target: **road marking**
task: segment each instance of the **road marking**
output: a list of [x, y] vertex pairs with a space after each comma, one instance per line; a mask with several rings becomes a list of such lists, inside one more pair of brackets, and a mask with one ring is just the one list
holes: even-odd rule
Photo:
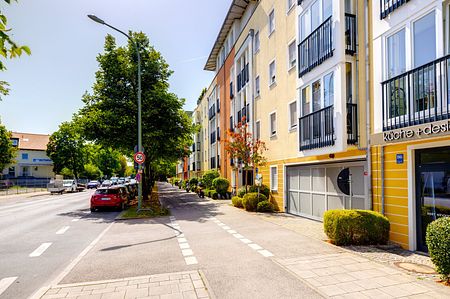
[[56, 234], [60, 235], [65, 233], [70, 227], [71, 226], [65, 226], [63, 227], [56, 232]]
[[273, 256], [273, 254], [267, 250], [258, 250], [260, 251], [256, 251], [265, 257], [269, 257]]
[[82, 217], [80, 217], [72, 219], [72, 222], [77, 222], [82, 219], [80, 218]]
[[190, 249], [183, 249], [182, 251], [182, 255], [185, 256], [191, 256], [193, 255], [193, 251]]
[[177, 228], [177, 231], [174, 233], [179, 233], [179, 235], [177, 235], [178, 244], [180, 248], [182, 254], [185, 260], [186, 265], [191, 265], [198, 264], [198, 261], [194, 255], [193, 251], [190, 248], [190, 246], [180, 226], [176, 221], [175, 217], [170, 217], [171, 223], [170, 227]]
[[228, 233], [232, 234], [236, 234], [237, 232], [234, 230], [227, 230]]
[[35, 250], [28, 256], [30, 257], [37, 257], [43, 254], [52, 244], [51, 242], [47, 243], [44, 243], [42, 244]]
[[248, 239], [244, 238], [239, 240], [246, 244], [248, 244], [252, 243], [252, 241]]
[[178, 242], [181, 243], [187, 243], [187, 240], [184, 238], [178, 238]]
[[230, 230], [231, 228], [230, 227], [225, 225], [226, 226], [222, 226], [223, 229], [226, 230]]
[[249, 247], [255, 250], [262, 250], [263, 248], [257, 244], [253, 243], [252, 244], [248, 244]]
[[188, 243], [182, 243], [178, 245], [181, 247], [179, 248], [184, 249], [189, 249], [190, 247]]
[[242, 239], [245, 237], [240, 234], [236, 233], [232, 235], [234, 236], [234, 237], [238, 239]]
[[8, 277], [0, 280], [0, 295], [15, 281], [18, 277]]
[[186, 257], [185, 260], [186, 264], [189, 265], [198, 264], [198, 262], [196, 258], [197, 257], [191, 256], [190, 257]]

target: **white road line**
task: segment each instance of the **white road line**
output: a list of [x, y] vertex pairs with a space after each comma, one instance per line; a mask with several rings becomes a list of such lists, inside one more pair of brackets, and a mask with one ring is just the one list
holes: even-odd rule
[[265, 257], [269, 257], [273, 256], [273, 254], [267, 250], [258, 250], [260, 251], [256, 251]]
[[218, 223], [218, 225], [222, 227], [226, 225], [223, 223]]
[[181, 243], [187, 243], [187, 240], [184, 238], [178, 238], [178, 242]]
[[80, 217], [72, 219], [72, 222], [77, 222], [82, 219], [80, 218], [82, 217]]
[[257, 244], [253, 243], [252, 244], [248, 244], [249, 247], [255, 250], [262, 250], [263, 248]]
[[229, 230], [232, 229], [228, 226], [223, 226], [221, 227], [225, 230]]
[[234, 236], [234, 237], [238, 239], [242, 239], [245, 237], [240, 234], [236, 233], [232, 235]]
[[188, 243], [187, 239], [186, 239], [184, 234], [181, 229], [180, 225], [176, 222], [175, 218], [173, 216], [173, 220], [171, 217], [171, 225], [172, 227], [177, 229], [177, 233], [181, 232], [181, 234], [177, 235], [178, 244], [180, 248], [182, 254], [185, 260], [186, 265], [191, 265], [198, 264], [198, 261], [194, 255], [194, 254]]
[[182, 251], [182, 255], [185, 256], [192, 256], [194, 255], [192, 250], [190, 249], [183, 249]]
[[18, 277], [8, 277], [0, 280], [0, 295], [15, 281]]
[[234, 230], [227, 230], [228, 233], [232, 234], [236, 234], [237, 232]]
[[60, 235], [65, 233], [70, 227], [71, 226], [65, 226], [63, 227], [56, 232], [56, 234]]
[[43, 254], [52, 244], [51, 242], [47, 243], [44, 243], [42, 244], [35, 250], [28, 256], [30, 257], [37, 257]]
[[252, 243], [252, 241], [248, 239], [244, 238], [239, 240], [246, 244], [248, 244]]
[[188, 243], [181, 243], [180, 245], [179, 243], [180, 249], [189, 249], [190, 247]]
[[197, 259], [193, 256], [189, 256], [191, 257], [186, 257], [185, 260], [186, 264], [189, 265], [198, 264], [198, 263]]

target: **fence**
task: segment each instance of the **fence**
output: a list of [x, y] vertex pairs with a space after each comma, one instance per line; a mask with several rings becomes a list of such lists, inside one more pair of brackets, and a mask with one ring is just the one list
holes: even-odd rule
[[0, 196], [12, 195], [17, 194], [22, 194], [34, 192], [45, 191], [47, 190], [47, 185], [51, 178], [14, 178], [12, 179], [0, 179]]

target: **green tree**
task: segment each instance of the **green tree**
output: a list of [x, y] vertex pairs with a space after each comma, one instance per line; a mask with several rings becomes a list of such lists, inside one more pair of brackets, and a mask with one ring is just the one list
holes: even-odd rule
[[[7, 27], [7, 18], [0, 9], [0, 56], [4, 58], [0, 60], [0, 71], [5, 71], [6, 67], [4, 61], [6, 59], [12, 59], [21, 56], [24, 52], [30, 56], [31, 52], [28, 46], [20, 46], [12, 40], [10, 35], [11, 29]], [[9, 84], [5, 81], [0, 80], [0, 95], [7, 95], [9, 92]], [[8, 4], [11, 4], [11, 0], [2, 0]]]
[[12, 163], [14, 159], [16, 151], [16, 148], [12, 146], [11, 137], [11, 132], [8, 131], [5, 126], [3, 126], [0, 122], [0, 174], [3, 169], [8, 165]]
[[96, 164], [103, 174], [109, 177], [118, 174], [119, 170], [121, 169], [120, 160], [120, 154], [116, 151], [115, 151], [111, 148], [102, 148], [98, 153], [97, 155]]
[[84, 170], [83, 174], [86, 178], [93, 179], [100, 179], [103, 175], [100, 169], [96, 165], [89, 163], [84, 165]]
[[76, 179], [84, 170], [84, 166], [86, 159], [85, 143], [83, 139], [73, 123], [65, 122], [60, 125], [58, 130], [51, 135], [46, 151], [49, 158], [51, 158], [54, 164], [54, 168], [53, 169], [55, 173], [60, 173], [66, 167], [73, 175]]
[[[105, 147], [112, 147], [129, 156], [133, 155], [133, 150], [137, 143], [137, 57], [135, 47], [129, 42], [126, 47], [117, 47], [115, 40], [112, 36], [108, 35], [105, 40], [104, 53], [98, 55], [97, 60], [99, 65], [92, 93], [86, 93], [83, 97], [84, 106], [76, 117], [76, 121], [80, 124], [87, 139], [91, 140]], [[149, 40], [145, 34], [129, 32], [133, 39], [138, 42], [141, 59], [142, 71], [142, 112], [143, 144], [147, 158], [144, 167], [143, 185], [145, 198], [147, 196], [157, 175], [154, 171], [161, 161], [174, 162], [190, 153], [187, 150], [192, 142], [192, 135], [196, 129], [190, 118], [183, 110], [184, 101], [169, 91], [169, 78], [172, 73], [161, 54], [150, 45]]]
[[119, 161], [120, 167], [118, 171], [119, 178], [120, 177], [124, 177], [127, 170], [127, 160], [125, 156], [124, 155], [120, 155], [119, 157]]

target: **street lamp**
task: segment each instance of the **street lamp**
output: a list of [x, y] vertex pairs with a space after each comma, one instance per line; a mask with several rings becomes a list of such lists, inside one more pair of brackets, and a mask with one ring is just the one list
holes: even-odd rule
[[[94, 15], [87, 15], [90, 19], [102, 25], [104, 25], [124, 35], [131, 41], [135, 48], [137, 54], [138, 62], [138, 152], [142, 152], [142, 142], [141, 111], [141, 60], [139, 50], [139, 46], [136, 41], [132, 39], [129, 35], [122, 31], [110, 25], [101, 19]], [[138, 187], [138, 212], [142, 207], [142, 184], [143, 183], [139, 182]], [[142, 164], [138, 164], [138, 173], [142, 173]]]

